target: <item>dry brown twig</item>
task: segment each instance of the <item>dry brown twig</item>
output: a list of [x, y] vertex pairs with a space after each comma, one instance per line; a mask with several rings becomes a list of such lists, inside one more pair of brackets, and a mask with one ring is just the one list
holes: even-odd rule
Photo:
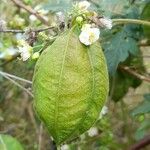
[[150, 135], [145, 136], [143, 139], [142, 139], [130, 147], [128, 150], [140, 150], [149, 145], [150, 145]]
[[[5, 33], [24, 33], [28, 31], [26, 30], [19, 30], [15, 29], [17, 30], [13, 29], [3, 29], [1, 30], [0, 31], [0, 32]], [[49, 27], [38, 29], [29, 29], [30, 32], [42, 32], [48, 30], [54, 29], [56, 27], [52, 26], [49, 26]]]
[[36, 16], [42, 23], [48, 26], [49, 24], [47, 20], [44, 20], [46, 19], [42, 17], [44, 16], [42, 16], [36, 11], [29, 6], [27, 6], [24, 4], [19, 0], [11, 0], [15, 5], [25, 10], [31, 14]]
[[41, 122], [39, 129], [38, 142], [38, 150], [41, 150], [42, 148], [42, 142], [43, 130], [43, 126]]
[[125, 71], [130, 74], [141, 80], [145, 81], [150, 82], [150, 77], [147, 77], [138, 73], [129, 67], [127, 66], [119, 66], [120, 69]]
[[13, 78], [14, 78], [21, 81], [30, 83], [31, 85], [32, 82], [28, 80], [18, 77], [14, 75], [9, 74], [5, 72], [0, 71], [0, 75], [4, 77], [6, 79], [13, 83], [13, 84], [17, 86], [21, 89], [26, 92], [32, 97], [34, 97], [31, 91], [22, 86], [20, 83], [16, 82]]
[[14, 79], [27, 83], [32, 85], [32, 81], [22, 78], [12, 74], [10, 74], [6, 72], [0, 71], [0, 74], [6, 76], [7, 76]]

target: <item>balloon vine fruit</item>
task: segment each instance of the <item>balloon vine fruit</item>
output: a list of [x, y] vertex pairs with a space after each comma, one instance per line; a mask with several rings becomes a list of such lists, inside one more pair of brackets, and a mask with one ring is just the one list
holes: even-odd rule
[[33, 80], [33, 88], [35, 100], [34, 101], [34, 106], [37, 113], [39, 117], [44, 124], [47, 128], [50, 134], [54, 139], [57, 145], [76, 137], [83, 133], [87, 130], [95, 123], [104, 104], [108, 93], [108, 75], [105, 58], [99, 43], [95, 43], [90, 46], [85, 46], [81, 44], [78, 38], [78, 34], [72, 29], [71, 29], [58, 37], [53, 44], [44, 51], [41, 55], [36, 65]]

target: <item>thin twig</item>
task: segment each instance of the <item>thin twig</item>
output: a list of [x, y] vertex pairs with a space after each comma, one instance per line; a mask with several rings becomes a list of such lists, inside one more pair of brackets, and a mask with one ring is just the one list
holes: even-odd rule
[[11, 0], [15, 5], [25, 10], [31, 14], [35, 15], [42, 23], [48, 26], [48, 21], [36, 11], [29, 6], [27, 6], [24, 4], [19, 0]]
[[41, 122], [39, 131], [38, 142], [39, 142], [38, 145], [38, 150], [41, 150], [42, 148], [42, 138], [43, 130], [43, 126]]
[[20, 88], [26, 92], [32, 97], [34, 97], [32, 93], [27, 89], [25, 88], [17, 82], [12, 79], [9, 77], [5, 75], [0, 72], [0, 73], [3, 77], [7, 79]]
[[[11, 29], [2, 29], [4, 30], [0, 30], [0, 34], [1, 32], [4, 33], [24, 33], [27, 31], [25, 30], [21, 30], [13, 29], [15, 30]], [[53, 26], [49, 26], [49, 27], [38, 29], [30, 29], [31, 32], [42, 32], [48, 30], [56, 28]]]
[[131, 146], [128, 150], [138, 150], [142, 149], [147, 146], [150, 145], [150, 135], [148, 135], [142, 139], [135, 144]]
[[17, 76], [4, 72], [0, 71], [0, 74], [2, 74], [11, 78], [13, 78], [17, 80], [31, 84], [32, 84], [32, 81], [27, 80], [23, 78]]
[[31, 122], [35, 129], [35, 130], [38, 137], [39, 131], [38, 127], [36, 121], [36, 120], [34, 116], [33, 109], [33, 105], [32, 104], [34, 103], [30, 102], [29, 103], [26, 108], [28, 113], [31, 120]]
[[19, 30], [15, 29], [17, 30], [9, 29], [2, 29], [1, 31], [0, 29], [0, 34], [1, 32], [4, 33], [24, 33], [26, 31], [22, 30]]
[[150, 77], [147, 77], [140, 74], [135, 71], [129, 67], [127, 66], [119, 66], [119, 68], [134, 76], [139, 79], [145, 81], [150, 82]]
[[148, 43], [139, 43], [138, 46], [142, 47], [146, 47], [150, 46], [150, 43], [146, 42]]

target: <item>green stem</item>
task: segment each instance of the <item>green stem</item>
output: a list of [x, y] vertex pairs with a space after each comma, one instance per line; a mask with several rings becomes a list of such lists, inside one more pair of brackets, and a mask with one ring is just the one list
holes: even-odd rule
[[115, 25], [122, 24], [138, 24], [143, 25], [150, 26], [150, 21], [141, 20], [135, 19], [112, 19], [112, 20]]
[[57, 146], [57, 150], [61, 150], [61, 146], [59, 146], [61, 145]]

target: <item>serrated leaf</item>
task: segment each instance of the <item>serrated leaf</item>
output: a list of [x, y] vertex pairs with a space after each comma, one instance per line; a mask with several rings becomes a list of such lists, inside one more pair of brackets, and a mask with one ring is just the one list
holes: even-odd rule
[[14, 138], [8, 135], [0, 134], [0, 150], [23, 150], [23, 148], [21, 144]]
[[87, 130], [95, 123], [104, 104], [108, 93], [108, 76], [105, 59], [101, 48], [99, 44], [97, 43], [87, 47], [80, 43], [78, 37], [79, 36], [75, 34], [73, 28], [62, 35], [49, 47], [43, 52], [37, 63], [35, 70], [33, 81], [33, 87], [35, 99], [34, 103], [35, 109], [38, 115], [48, 129], [49, 132], [53, 137], [56, 143], [59, 144], [67, 140], [74, 138], [78, 136]]
[[104, 53], [106, 57], [108, 68], [110, 74], [114, 74], [116, 70], [119, 63], [125, 61], [126, 59], [129, 55], [129, 54], [133, 54], [133, 55], [137, 54], [137, 53], [139, 49], [137, 45], [137, 41], [131, 37], [130, 38], [124, 30], [120, 32], [119, 32], [112, 36], [110, 40], [109, 40], [104, 43], [103, 42]]

